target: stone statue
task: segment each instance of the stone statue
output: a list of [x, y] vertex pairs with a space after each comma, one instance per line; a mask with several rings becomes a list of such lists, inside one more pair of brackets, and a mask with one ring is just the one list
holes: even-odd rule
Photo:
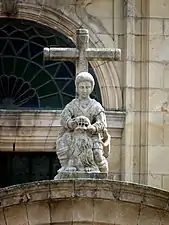
[[108, 168], [107, 157], [109, 156], [110, 148], [110, 136], [107, 131], [106, 116], [103, 108], [100, 103], [95, 100], [90, 98], [90, 95], [94, 88], [95, 83], [93, 77], [90, 73], [86, 72], [81, 72], [76, 76], [75, 82], [77, 97], [70, 102], [63, 110], [61, 114], [61, 129], [56, 144], [56, 151], [61, 164], [61, 169], [57, 172], [70, 172], [97, 173], [101, 172], [106, 173], [108, 172]]

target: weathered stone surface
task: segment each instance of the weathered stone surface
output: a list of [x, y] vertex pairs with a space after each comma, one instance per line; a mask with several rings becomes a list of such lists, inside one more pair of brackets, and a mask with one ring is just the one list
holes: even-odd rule
[[59, 174], [55, 176], [54, 180], [61, 179], [61, 180], [64, 179], [62, 180], [73, 179], [86, 179], [84, 180], [89, 179], [106, 179], [108, 178], [108, 174], [106, 173], [98, 173], [100, 172], [96, 173], [90, 172], [90, 173], [74, 172], [60, 172]]
[[[62, 179], [65, 175], [65, 178], [78, 177], [78, 179], [81, 174], [83, 179], [85, 176], [83, 173], [89, 173], [86, 177], [90, 177], [91, 173], [97, 173], [101, 172], [106, 173], [108, 172], [108, 164], [107, 159], [110, 153], [110, 140], [111, 138], [107, 130], [107, 126], [106, 117], [104, 109], [99, 102], [95, 100], [90, 98], [90, 94], [91, 94], [94, 88], [95, 82], [93, 77], [90, 73], [86, 72], [81, 72], [76, 76], [75, 81], [77, 96], [76, 98], [66, 105], [61, 114], [61, 120], [60, 120], [62, 128], [61, 128], [56, 144], [56, 150], [61, 166], [55, 179]], [[65, 174], [61, 172], [67, 172]], [[94, 177], [97, 175], [93, 175]], [[73, 172], [80, 172], [76, 173]]]
[[81, 72], [88, 71], [88, 61], [96, 60], [99, 61], [105, 61], [120, 60], [121, 58], [121, 51], [120, 49], [102, 48], [89, 48], [89, 33], [87, 29], [78, 29], [76, 32], [76, 42], [77, 48], [57, 48], [53, 47], [49, 48], [44, 48], [44, 59], [47, 60], [76, 60], [76, 72], [77, 74]]
[[[60, 118], [61, 110], [9, 110], [11, 111], [5, 110], [0, 110], [0, 128], [1, 132], [0, 139], [0, 147], [1, 151], [13, 151], [13, 143], [15, 143], [15, 151], [47, 151], [55, 151], [55, 142], [59, 132], [60, 126]], [[106, 115], [108, 124], [108, 129], [111, 134], [111, 138], [121, 138], [122, 132], [124, 126], [125, 112], [120, 112], [106, 111]]]
[[[119, 224], [126, 225], [130, 224], [135, 225], [140, 224], [144, 225], [157, 224], [161, 221], [163, 225], [168, 225], [169, 212], [168, 201], [169, 199], [168, 192], [162, 191], [158, 189], [130, 183], [120, 182], [109, 180], [90, 179], [86, 180], [82, 179], [74, 180], [45, 181], [13, 186], [1, 189], [0, 194], [1, 203], [0, 208], [0, 224], [4, 225], [6, 222], [10, 225], [19, 224], [88, 224], [102, 223], [107, 224]], [[25, 194], [30, 195], [29, 200], [23, 202], [23, 197]]]

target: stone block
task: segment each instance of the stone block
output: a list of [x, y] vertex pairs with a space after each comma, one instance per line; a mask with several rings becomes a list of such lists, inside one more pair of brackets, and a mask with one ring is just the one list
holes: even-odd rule
[[164, 26], [164, 35], [169, 35], [169, 18], [165, 19], [167, 20], [163, 20]]
[[135, 83], [135, 87], [138, 88], [142, 87], [143, 89], [144, 86], [142, 82], [141, 83], [142, 73], [142, 68], [144, 64], [143, 62], [135, 62], [135, 77], [136, 75]]
[[135, 107], [134, 102], [135, 104], [135, 95], [134, 88], [130, 87], [126, 88], [128, 87], [124, 88], [124, 89], [123, 93], [125, 97], [124, 100], [124, 106], [126, 110], [126, 111], [131, 112], [133, 112]]
[[[148, 149], [148, 170], [150, 175], [152, 174], [156, 175], [160, 175], [161, 177], [162, 173], [163, 175], [167, 174], [168, 176], [169, 172], [168, 162], [169, 154], [168, 147], [164, 147], [159, 145], [160, 146], [149, 146]], [[150, 176], [149, 179], [153, 180], [153, 177]], [[158, 180], [160, 180], [160, 176], [159, 178], [158, 176]], [[159, 184], [160, 186], [160, 181]]]
[[162, 218], [161, 219], [161, 223], [165, 225], [168, 225], [169, 218], [169, 214], [168, 213], [164, 213]]
[[[166, 55], [165, 50], [167, 46], [166, 45], [164, 42], [164, 36], [155, 35], [151, 35], [150, 37], [149, 35], [149, 60], [152, 61], [158, 61], [165, 60], [166, 56], [164, 55]], [[146, 36], [145, 38], [147, 38]]]
[[168, 18], [169, 12], [168, 4], [168, 0], [159, 0], [161, 1], [155, 0], [150, 0], [150, 17], [163, 18]]
[[167, 94], [163, 89], [157, 88], [159, 89], [152, 88], [148, 90], [149, 98], [148, 96], [149, 105], [149, 109], [150, 113], [152, 111], [154, 112], [161, 111], [161, 107], [162, 107], [164, 102], [165, 102], [167, 98]]
[[137, 176], [139, 174], [140, 170], [140, 150], [141, 152], [140, 146], [134, 146], [133, 149], [133, 158], [131, 163], [132, 165], [133, 170], [133, 174], [135, 177], [135, 182], [139, 180]]
[[[102, 202], [98, 200], [94, 200], [94, 222], [97, 222], [107, 224], [123, 224], [124, 219], [125, 217], [125, 224], [135, 225], [137, 220], [138, 211], [137, 206], [132, 206], [131, 204], [118, 202], [118, 200], [116, 203], [112, 201], [107, 200], [107, 201]], [[132, 219], [130, 216], [127, 215], [132, 215]]]
[[164, 68], [165, 68], [163, 63], [159, 62], [149, 62], [149, 88], [162, 88], [166, 85], [164, 81], [165, 78], [162, 76], [164, 76], [163, 72]]
[[113, 39], [112, 34], [107, 34], [101, 33], [103, 34], [99, 33], [98, 32], [97, 36], [99, 39], [99, 41], [100, 39], [103, 44], [104, 42], [104, 47], [106, 48], [110, 48], [111, 45], [112, 49], [114, 46], [115, 48]]
[[164, 140], [164, 146], [169, 147], [169, 114], [168, 113], [164, 113], [164, 128], [163, 126], [164, 130], [164, 138], [163, 136]]
[[49, 204], [46, 202], [39, 203], [41, 202], [37, 203], [32, 204], [32, 203], [27, 205], [27, 210], [29, 222], [30, 225], [39, 224], [48, 224], [52, 221], [50, 219], [50, 215]]
[[126, 87], [130, 87], [134, 88], [135, 86], [136, 75], [135, 74], [135, 62], [131, 61], [127, 61], [125, 64], [126, 74], [127, 72], [124, 82], [124, 86]]
[[6, 225], [6, 218], [4, 216], [4, 210], [1, 210], [0, 213], [0, 224], [2, 225]]
[[119, 79], [119, 85], [117, 84], [120, 88], [124, 86], [124, 73], [123, 75], [124, 69], [124, 65], [122, 61], [114, 61], [113, 63], [117, 72], [118, 77], [116, 78]]
[[[162, 176], [159, 174], [154, 173], [152, 169], [150, 167], [152, 166], [149, 167], [148, 180], [148, 185], [154, 187], [158, 188], [162, 188]], [[149, 160], [151, 160], [150, 158]]]
[[[27, 210], [25, 205], [23, 204], [19, 204], [21, 205], [17, 205], [14, 207], [7, 207], [4, 211], [5, 218], [6, 222], [5, 224], [7, 223], [8, 225], [19, 224], [28, 225], [27, 218]], [[0, 223], [1, 225], [1, 221]], [[31, 223], [30, 225], [32, 225]]]
[[163, 73], [162, 73], [164, 81], [163, 80], [164, 84], [164, 88], [169, 88], [169, 63], [168, 63], [164, 65], [163, 68]]
[[123, 48], [124, 60], [127, 61], [125, 60], [130, 61], [135, 61], [136, 59], [136, 55], [135, 50], [136, 52], [135, 47], [136, 49], [135, 42], [135, 34], [131, 33], [128, 33], [124, 35], [124, 42], [126, 42], [127, 49], [126, 47]]
[[163, 25], [163, 21], [162, 19], [150, 18], [149, 21], [149, 35], [163, 35], [163, 29], [164, 31]]
[[93, 207], [94, 203], [93, 199], [76, 199], [78, 200], [73, 200], [72, 203], [72, 213], [73, 221], [78, 221], [78, 222], [82, 221], [86, 223], [86, 222], [88, 223], [89, 222], [93, 223]]
[[67, 200], [63, 199], [65, 200], [60, 200], [52, 201], [50, 204], [51, 221], [52, 224], [58, 223], [62, 224], [63, 223], [69, 223], [71, 220], [71, 223], [73, 219], [72, 208], [72, 200], [70, 199], [71, 200]]
[[146, 35], [139, 35], [135, 36], [135, 42], [132, 43], [135, 44], [135, 51], [133, 55], [135, 56], [135, 60], [141, 62], [139, 61], [143, 61], [144, 60], [143, 55], [143, 51], [145, 44], [146, 46], [147, 39]]
[[[111, 138], [111, 146], [121, 146], [121, 138]], [[111, 132], [108, 133], [111, 135]]]
[[113, 144], [113, 140], [111, 143], [111, 149], [110, 154], [108, 158], [109, 172], [113, 173], [113, 172], [117, 174], [118, 173], [120, 173], [121, 167], [121, 148], [120, 144], [119, 146], [114, 146]]
[[97, 173], [91, 172], [92, 173], [88, 172], [90, 173], [85, 172], [87, 173], [81, 172], [68, 172], [62, 171], [64, 172], [60, 172], [55, 176], [54, 180], [66, 180], [64, 179], [68, 180], [67, 179], [69, 180], [76, 179], [74, 180], [79, 179], [107, 179], [108, 174], [106, 173], [105, 173], [95, 172]]
[[[87, 12], [93, 16], [100, 18], [111, 18], [113, 14], [113, 2], [108, 0], [103, 1], [101, 0], [96, 0], [92, 1], [92, 4], [88, 4], [86, 8]], [[95, 10], [96, 9], [98, 10]]]
[[[166, 36], [158, 36], [159, 41], [158, 42], [158, 43], [156, 47], [156, 58], [153, 59], [161, 62], [164, 62], [165, 64], [169, 63], [169, 53], [168, 55], [169, 47], [169, 37], [168, 35]], [[155, 46], [154, 47], [155, 49]]]
[[[162, 213], [162, 210], [157, 210], [153, 209], [143, 206], [142, 205], [139, 216], [138, 217], [137, 223], [139, 224], [148, 225], [152, 224], [153, 225], [159, 225], [162, 215], [163, 211]], [[147, 216], [148, 215], [150, 216]]]
[[114, 25], [114, 33], [118, 35], [121, 35], [125, 33], [124, 26], [124, 22], [125, 20], [121, 17], [122, 18], [118, 17], [114, 17], [114, 21], [112, 21], [113, 25], [112, 23], [112, 28]]
[[138, 35], [146, 35], [148, 33], [147, 24], [149, 21], [149, 19], [147, 18], [139, 18], [135, 20], [135, 34]]
[[169, 191], [169, 174], [165, 175], [163, 175], [163, 184], [162, 188], [168, 191]]
[[114, 2], [114, 17], [117, 18], [123, 18], [124, 8], [123, 9], [124, 5], [124, 1], [122, 0], [113, 0]]
[[163, 145], [164, 142], [163, 137], [163, 124], [164, 126], [163, 117], [163, 113], [159, 112], [153, 112], [155, 113], [151, 112], [153, 113], [149, 113], [149, 117], [148, 132], [148, 145], [153, 146], [158, 146]]

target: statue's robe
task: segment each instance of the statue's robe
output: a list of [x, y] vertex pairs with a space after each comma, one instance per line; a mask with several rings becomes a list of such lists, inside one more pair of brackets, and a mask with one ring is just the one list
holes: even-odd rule
[[[68, 121], [75, 118], [80, 116], [84, 116], [88, 118], [89, 119], [91, 124], [96, 126], [97, 128], [97, 132], [91, 136], [93, 147], [92, 145], [92, 150], [94, 151], [96, 150], [104, 153], [104, 149], [103, 148], [104, 146], [103, 139], [108, 139], [104, 137], [105, 131], [107, 131], [106, 127], [107, 127], [105, 111], [104, 110], [100, 103], [93, 99], [88, 99], [89, 102], [86, 108], [83, 108], [80, 104], [80, 99], [76, 98], [66, 105], [61, 114], [61, 122], [62, 128], [61, 128], [57, 143], [57, 147], [56, 145], [58, 157], [62, 166], [64, 166], [67, 162], [67, 156], [71, 154], [74, 150], [75, 149], [70, 149], [70, 146], [73, 140], [73, 130], [71, 130], [68, 126]], [[93, 164], [93, 161], [89, 163]]]

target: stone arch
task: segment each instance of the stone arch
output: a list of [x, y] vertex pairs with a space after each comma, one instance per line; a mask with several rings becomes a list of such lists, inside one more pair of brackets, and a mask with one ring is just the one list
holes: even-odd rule
[[134, 225], [139, 224], [145, 225], [152, 224], [159, 224], [168, 225], [169, 218], [168, 199], [168, 192], [150, 187], [129, 183], [107, 180], [83, 180], [85, 179], [70, 180], [44, 181], [20, 185], [15, 185], [10, 187], [2, 188], [0, 191], [1, 202], [0, 209], [0, 224], [6, 224], [10, 225], [21, 224], [35, 224], [40, 225], [57, 224], [61, 224], [65, 225], [70, 224], [89, 225], [93, 224], [114, 225], [123, 225], [130, 224]]
[[[14, 18], [31, 20], [41, 24], [52, 28], [57, 30], [65, 35], [70, 37], [73, 42], [75, 42], [75, 30], [81, 27], [88, 29], [90, 34], [90, 45], [93, 47], [105, 47], [103, 42], [101, 41], [90, 27], [90, 25], [83, 24], [83, 21], [79, 19], [69, 12], [69, 9], [61, 9], [58, 7], [57, 9], [53, 9], [47, 6], [43, 7], [35, 2], [31, 1], [33, 3], [27, 4], [25, 0], [25, 3], [20, 3], [17, 5], [18, 9], [18, 13], [10, 18]], [[122, 96], [118, 74], [113, 62], [108, 62], [110, 63], [104, 62], [101, 63], [97, 62], [92, 62], [91, 64], [97, 77], [100, 88], [103, 106], [107, 109], [112, 109], [116, 110], [122, 108]], [[2, 12], [1, 10], [1, 17], [7, 17]]]

